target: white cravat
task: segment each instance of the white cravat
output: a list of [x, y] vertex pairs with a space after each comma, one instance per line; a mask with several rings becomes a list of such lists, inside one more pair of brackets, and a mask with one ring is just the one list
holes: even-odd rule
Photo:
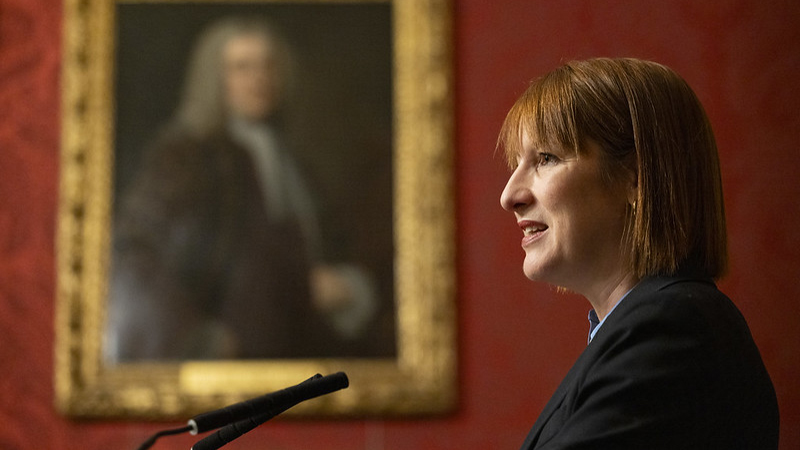
[[284, 220], [291, 214], [295, 215], [302, 228], [312, 260], [320, 256], [320, 233], [314, 201], [305, 182], [290, 155], [284, 151], [274, 129], [268, 125], [233, 119], [229, 121], [229, 130], [233, 139], [245, 148], [252, 159], [263, 195], [270, 220]]

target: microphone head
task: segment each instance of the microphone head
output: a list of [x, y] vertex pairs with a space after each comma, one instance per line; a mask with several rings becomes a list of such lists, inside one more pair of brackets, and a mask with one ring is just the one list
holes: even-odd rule
[[349, 387], [349, 380], [346, 374], [341, 371], [330, 375], [324, 376], [320, 379], [329, 379], [330, 386], [335, 386], [336, 388], [335, 390], [343, 389]]
[[339, 372], [334, 374], [311, 380], [303, 384], [301, 388], [296, 390], [296, 394], [298, 395], [300, 401], [303, 401], [334, 392], [349, 387], [349, 380], [347, 376], [344, 372]]

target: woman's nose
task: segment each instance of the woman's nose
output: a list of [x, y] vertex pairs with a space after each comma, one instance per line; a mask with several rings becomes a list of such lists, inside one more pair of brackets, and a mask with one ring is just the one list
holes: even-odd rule
[[511, 175], [501, 195], [500, 202], [502, 207], [509, 212], [513, 212], [520, 208], [528, 204], [532, 201], [532, 193], [530, 189], [523, 181], [523, 175], [518, 168]]

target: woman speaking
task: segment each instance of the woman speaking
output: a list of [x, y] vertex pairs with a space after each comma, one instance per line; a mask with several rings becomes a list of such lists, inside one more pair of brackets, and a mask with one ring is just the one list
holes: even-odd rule
[[725, 221], [718, 155], [710, 124], [695, 94], [683, 79], [664, 65], [633, 59], [595, 59], [568, 63], [533, 82], [508, 113], [498, 141], [513, 171], [501, 197], [502, 207], [513, 213], [522, 232], [523, 271], [530, 280], [546, 282], [584, 296], [591, 303], [589, 343], [538, 418], [521, 448], [527, 449], [775, 449], [778, 444], [778, 410], [774, 388], [742, 314], [713, 282], [725, 273], [727, 257]]

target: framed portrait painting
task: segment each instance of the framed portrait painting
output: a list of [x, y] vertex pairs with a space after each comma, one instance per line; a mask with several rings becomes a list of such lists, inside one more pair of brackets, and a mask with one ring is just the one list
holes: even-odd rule
[[57, 237], [56, 402], [61, 413], [77, 417], [169, 419], [184, 417], [293, 385], [316, 373], [345, 372], [351, 381], [348, 390], [295, 407], [286, 414], [325, 416], [398, 416], [447, 412], [456, 405], [456, 357], [450, 5], [447, 0], [271, 1], [69, 1], [65, 5], [61, 179]]

